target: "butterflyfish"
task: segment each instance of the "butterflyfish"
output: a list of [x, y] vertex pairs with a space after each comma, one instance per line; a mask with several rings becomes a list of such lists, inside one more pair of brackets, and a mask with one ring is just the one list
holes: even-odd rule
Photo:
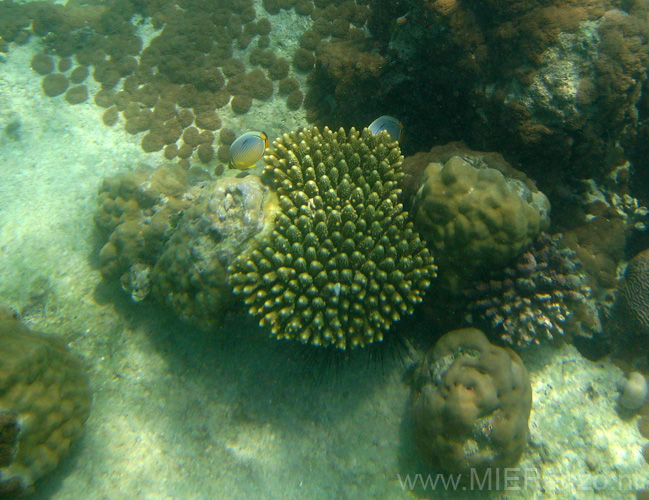
[[230, 146], [230, 165], [235, 168], [243, 170], [253, 167], [257, 161], [261, 159], [265, 151], [269, 146], [269, 141], [266, 133], [259, 131], [249, 131], [238, 137]]
[[404, 125], [397, 119], [390, 116], [384, 115], [373, 121], [368, 127], [371, 132], [376, 135], [385, 130], [390, 136], [392, 140], [400, 142], [403, 137]]

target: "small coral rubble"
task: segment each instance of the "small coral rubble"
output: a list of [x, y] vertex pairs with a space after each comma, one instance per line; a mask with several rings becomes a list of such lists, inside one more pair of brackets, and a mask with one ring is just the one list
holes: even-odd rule
[[528, 425], [532, 400], [532, 392], [527, 371], [520, 357], [510, 349], [491, 345], [480, 330], [469, 328], [449, 332], [441, 337], [416, 368], [413, 377], [412, 409], [414, 417], [416, 443], [423, 460], [430, 465], [451, 473], [469, 473], [473, 470], [482, 471], [491, 468], [509, 467], [516, 464], [527, 445]]

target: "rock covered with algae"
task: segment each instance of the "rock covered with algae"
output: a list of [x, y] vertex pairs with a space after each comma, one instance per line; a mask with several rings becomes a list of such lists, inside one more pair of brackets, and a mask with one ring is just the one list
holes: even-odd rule
[[268, 327], [277, 338], [298, 340], [304, 343], [341, 348], [361, 347], [381, 340], [391, 324], [413, 311], [437, 271], [432, 258], [399, 202], [402, 157], [398, 145], [385, 133], [375, 136], [369, 131], [320, 129], [313, 127], [278, 137], [267, 157], [263, 177], [278, 192], [280, 208], [272, 234], [257, 240], [257, 245], [237, 258], [231, 266], [229, 281], [235, 292], [243, 296], [251, 314], [261, 317], [260, 324]]

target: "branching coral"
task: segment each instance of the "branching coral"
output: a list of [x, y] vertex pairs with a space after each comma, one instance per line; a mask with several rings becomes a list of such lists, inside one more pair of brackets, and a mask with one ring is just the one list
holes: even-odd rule
[[280, 209], [271, 237], [259, 240], [258, 247], [238, 258], [230, 268], [230, 282], [236, 293], [242, 294], [251, 314], [261, 316], [260, 324], [269, 327], [278, 338], [297, 339], [304, 343], [344, 348], [359, 347], [380, 340], [393, 322], [412, 312], [435, 274], [433, 260], [398, 202], [401, 158], [399, 147], [385, 133], [375, 136], [365, 128], [362, 132], [311, 128], [284, 135], [276, 140], [266, 162], [264, 177], [278, 190]]
[[585, 282], [585, 277], [579, 270], [579, 264], [573, 251], [561, 245], [559, 236], [551, 237], [543, 232], [535, 241], [533, 245], [510, 266], [503, 270], [490, 273], [483, 279], [468, 286], [465, 292], [470, 301], [468, 308], [471, 313], [468, 319], [477, 324], [485, 324], [506, 343], [522, 347], [532, 344], [538, 344], [563, 336], [566, 330], [589, 336], [601, 329], [597, 312], [589, 301], [590, 289]]

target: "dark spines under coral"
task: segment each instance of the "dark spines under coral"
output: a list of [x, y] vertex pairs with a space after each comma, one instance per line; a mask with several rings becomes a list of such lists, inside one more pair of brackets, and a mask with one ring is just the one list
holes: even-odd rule
[[281, 208], [272, 235], [247, 255], [241, 256], [231, 267], [230, 281], [235, 291], [243, 294], [252, 314], [261, 316], [260, 324], [269, 327], [278, 338], [295, 338], [305, 343], [342, 348], [360, 347], [380, 340], [393, 322], [412, 312], [435, 274], [433, 260], [398, 202], [401, 158], [398, 145], [385, 134], [375, 136], [365, 128], [362, 132], [311, 128], [284, 135], [275, 141], [273, 150], [265, 159], [264, 177], [277, 191]]
[[503, 342], [521, 347], [550, 341], [564, 335], [564, 330], [575, 310], [589, 312], [587, 305], [590, 289], [586, 286], [584, 275], [579, 271], [580, 265], [573, 251], [562, 245], [560, 235], [550, 236], [542, 232], [528, 250], [515, 260], [511, 266], [503, 270], [491, 272], [484, 280], [475, 282], [464, 291], [469, 300], [470, 322], [488, 327], [501, 338]]

